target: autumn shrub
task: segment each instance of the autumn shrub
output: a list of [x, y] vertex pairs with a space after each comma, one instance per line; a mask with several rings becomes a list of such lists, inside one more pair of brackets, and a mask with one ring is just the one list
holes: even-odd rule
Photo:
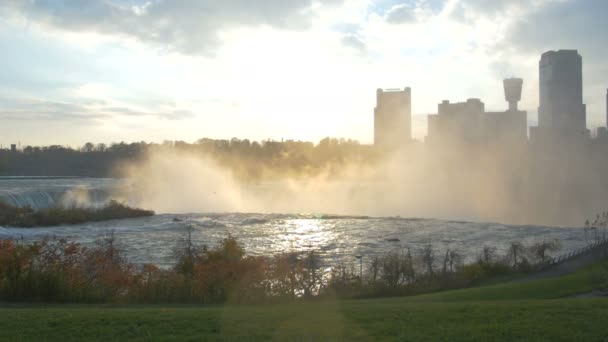
[[308, 298], [343, 298], [412, 295], [475, 285], [493, 277], [535, 268], [524, 255], [526, 249], [514, 244], [517, 257], [510, 251], [502, 257], [485, 248], [475, 262], [466, 265], [462, 262], [463, 256], [449, 249], [439, 256], [429, 245], [415, 253], [409, 250], [372, 257], [365, 270], [354, 265], [339, 264], [329, 269], [323, 268], [322, 261], [314, 251], [303, 253], [286, 253], [268, 257], [248, 256], [240, 243], [230, 235], [212, 247], [196, 245], [192, 237], [193, 229], [189, 228], [175, 251], [175, 262], [172, 268], [161, 268], [153, 264], [136, 265], [127, 261], [112, 232], [89, 247], [62, 239], [46, 240], [31, 244], [18, 243], [12, 240], [0, 240], [0, 300], [13, 301], [125, 302], [140, 303], [254, 303], [298, 300]]

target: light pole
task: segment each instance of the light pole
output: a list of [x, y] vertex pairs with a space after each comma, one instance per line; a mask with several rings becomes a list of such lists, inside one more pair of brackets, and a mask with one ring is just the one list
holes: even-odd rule
[[361, 255], [357, 255], [355, 256], [358, 260], [359, 258], [360, 264], [360, 283], [362, 283], [362, 260], [363, 256]]

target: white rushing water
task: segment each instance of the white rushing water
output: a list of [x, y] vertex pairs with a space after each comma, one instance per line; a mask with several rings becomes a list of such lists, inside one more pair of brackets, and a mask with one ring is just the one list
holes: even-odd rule
[[[89, 245], [113, 231], [119, 244], [131, 261], [138, 263], [154, 263], [169, 267], [173, 262], [173, 252], [189, 228], [193, 229], [193, 237], [198, 244], [212, 246], [230, 234], [238, 239], [250, 255], [270, 255], [285, 252], [303, 252], [313, 250], [319, 253], [326, 265], [341, 263], [352, 264], [356, 262], [355, 255], [363, 255], [365, 260], [370, 260], [372, 256], [410, 248], [414, 254], [430, 242], [439, 254], [449, 248], [472, 258], [476, 257], [484, 246], [496, 247], [498, 253], [503, 252], [511, 241], [531, 242], [546, 239], [559, 239], [563, 245], [560, 254], [586, 245], [584, 230], [580, 228], [570, 228], [535, 226], [516, 226], [503, 224], [440, 220], [436, 219], [357, 217], [349, 216], [329, 216], [309, 214], [192, 213], [188, 214], [165, 214], [142, 218], [118, 220], [77, 225], [27, 229], [0, 227], [0, 239], [17, 239], [27, 243], [49, 238], [66, 238]], [[0, 179], [0, 200], [9, 200], [14, 204], [35, 202], [37, 207], [44, 207], [42, 198], [49, 198], [47, 206], [60, 203], [75, 189], [89, 193], [99, 192], [99, 198], [93, 198], [92, 202], [101, 202], [110, 198], [111, 188], [116, 187], [120, 181], [103, 179]], [[40, 200], [27, 198], [39, 196]]]
[[29, 206], [35, 209], [47, 208], [54, 206], [64, 206], [79, 205], [94, 206], [102, 204], [108, 201], [114, 192], [124, 181], [112, 179], [90, 178], [56, 177], [0, 177], [0, 200], [15, 206]]

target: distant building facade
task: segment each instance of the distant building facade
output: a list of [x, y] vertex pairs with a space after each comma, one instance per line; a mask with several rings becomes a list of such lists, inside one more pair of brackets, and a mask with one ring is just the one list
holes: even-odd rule
[[508, 143], [523, 143], [527, 142], [528, 135], [527, 112], [518, 109], [518, 104], [521, 99], [523, 79], [519, 78], [510, 78], [503, 80], [503, 84], [505, 100], [508, 102], [508, 110], [500, 112], [486, 112], [484, 118], [484, 129], [486, 133], [486, 140], [495, 140]]
[[508, 79], [504, 81], [505, 98], [509, 103], [509, 109], [502, 112], [485, 112], [485, 105], [481, 100], [473, 98], [465, 102], [451, 103], [446, 100], [439, 104], [437, 115], [428, 115], [428, 131], [427, 142], [434, 144], [452, 144], [459, 143], [470, 144], [496, 142], [515, 143], [525, 143], [527, 138], [527, 112], [519, 110], [517, 104], [521, 97], [521, 88], [524, 80], [518, 79]]
[[483, 131], [482, 124], [482, 119], [485, 109], [485, 104], [478, 99], [468, 99], [466, 102], [452, 103], [446, 100], [439, 104], [437, 115], [428, 115], [428, 142], [433, 143], [446, 142], [444, 143], [463, 142], [473, 143], [480, 140]]
[[551, 140], [571, 138], [584, 138], [589, 137], [589, 131], [586, 126], [586, 106], [583, 101], [582, 58], [576, 50], [560, 50], [556, 51], [549, 51], [542, 54], [539, 64], [539, 94], [538, 127], [531, 128], [531, 140], [535, 141], [542, 140]]
[[407, 87], [402, 90], [398, 89], [377, 89], [376, 95], [377, 99], [374, 111], [374, 144], [380, 148], [389, 149], [393, 149], [403, 145], [411, 140], [411, 88]]
[[604, 142], [608, 142], [608, 90], [607, 88], [606, 99], [606, 121], [605, 126], [601, 127], [598, 127], [596, 133], [596, 138]]

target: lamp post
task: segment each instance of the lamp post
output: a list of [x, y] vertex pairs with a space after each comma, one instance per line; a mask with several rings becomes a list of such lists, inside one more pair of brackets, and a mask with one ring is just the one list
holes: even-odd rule
[[360, 262], [360, 281], [362, 284], [362, 260], [363, 256], [361, 255], [357, 255], [355, 256]]

